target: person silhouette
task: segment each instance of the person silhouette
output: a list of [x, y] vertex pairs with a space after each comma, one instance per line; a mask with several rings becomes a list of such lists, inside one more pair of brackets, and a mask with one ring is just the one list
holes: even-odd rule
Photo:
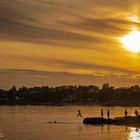
[[110, 110], [108, 108], [107, 112], [107, 116], [109, 120], [110, 118]]
[[77, 118], [80, 117], [84, 117], [81, 115], [81, 111], [80, 110], [76, 110], [78, 111]]
[[126, 109], [125, 111], [125, 116], [126, 118], [128, 113]]
[[137, 117], [138, 115], [138, 111], [136, 109], [135, 112], [134, 112]]
[[103, 119], [103, 109], [101, 109], [101, 116]]

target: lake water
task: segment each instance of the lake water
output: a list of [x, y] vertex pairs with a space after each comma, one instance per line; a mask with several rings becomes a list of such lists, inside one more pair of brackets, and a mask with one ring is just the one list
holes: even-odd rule
[[[134, 110], [136, 109], [140, 111], [140, 108], [132, 107], [126, 107], [128, 108], [120, 107], [111, 107], [89, 106], [0, 106], [0, 140], [140, 140], [140, 130], [135, 128], [131, 127], [126, 128], [125, 126], [117, 126], [109, 125], [111, 126], [106, 125], [102, 126], [94, 126], [86, 125], [82, 124], [82, 122], [83, 118], [76, 118], [78, 108], [79, 109], [80, 109], [84, 117], [100, 116], [100, 110], [104, 108], [105, 114], [107, 109], [110, 109], [111, 115], [111, 117], [120, 116], [124, 115], [124, 110], [127, 109], [129, 113], [129, 114], [133, 115]], [[53, 121], [52, 122], [56, 121], [56, 123], [48, 123], [49, 121]]]

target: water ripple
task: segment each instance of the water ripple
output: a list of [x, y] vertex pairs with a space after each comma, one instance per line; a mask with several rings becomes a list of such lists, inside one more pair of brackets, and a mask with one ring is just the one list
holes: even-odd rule
[[4, 132], [3, 134], [2, 130], [0, 130], [0, 138], [3, 138], [4, 136]]

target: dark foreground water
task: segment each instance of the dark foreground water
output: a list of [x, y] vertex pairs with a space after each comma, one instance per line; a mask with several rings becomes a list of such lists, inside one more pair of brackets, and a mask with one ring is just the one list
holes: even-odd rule
[[[109, 107], [89, 106], [0, 106], [0, 140], [140, 140], [140, 132], [139, 128], [134, 128], [130, 127], [126, 128], [125, 126], [117, 126], [109, 125], [111, 126], [106, 125], [102, 126], [92, 126], [88, 125], [88, 126], [82, 124], [82, 123], [83, 118], [76, 119], [77, 110], [80, 109], [84, 117], [99, 116], [100, 116], [100, 110], [101, 108], [105, 110], [110, 109], [111, 113], [111, 117], [120, 116], [124, 115], [124, 110], [128, 108], [129, 114], [133, 115], [134, 110], [137, 109], [140, 111], [140, 108], [132, 107], [127, 108], [121, 107]], [[56, 121], [56, 123], [48, 123], [49, 121], [52, 122]]]

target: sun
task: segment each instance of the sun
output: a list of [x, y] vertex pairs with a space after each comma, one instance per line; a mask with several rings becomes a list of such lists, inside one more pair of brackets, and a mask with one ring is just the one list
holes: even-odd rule
[[127, 49], [129, 51], [136, 53], [140, 52], [140, 32], [136, 29], [132, 29], [132, 31], [128, 34], [127, 35], [120, 38], [119, 37], [119, 41], [123, 44], [123, 47]]

